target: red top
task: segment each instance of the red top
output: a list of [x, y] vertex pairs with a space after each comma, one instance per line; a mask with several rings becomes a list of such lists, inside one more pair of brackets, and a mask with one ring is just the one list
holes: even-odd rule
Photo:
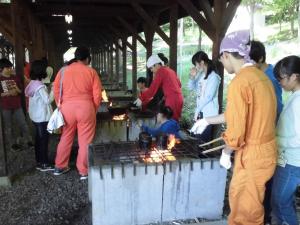
[[[14, 85], [17, 85], [19, 89], [21, 89], [20, 80], [18, 76], [12, 75], [10, 77], [6, 77], [2, 75], [0, 75], [0, 93], [4, 93], [9, 91], [10, 90], [11, 90]], [[1, 96], [1, 105], [2, 109], [10, 110], [13, 109], [17, 109], [21, 107], [21, 99], [20, 95], [16, 95], [18, 96]]]
[[147, 90], [142, 92], [140, 98], [144, 104], [144, 102], [149, 102], [153, 97], [156, 93], [161, 86], [163, 91], [165, 99], [172, 98], [173, 98], [179, 95], [182, 95], [181, 88], [181, 83], [176, 74], [173, 70], [167, 67], [161, 67], [157, 72], [153, 81], [150, 86]]
[[161, 87], [164, 94], [165, 104], [165, 106], [169, 106], [173, 111], [173, 119], [177, 120], [178, 121], [181, 116], [182, 109], [183, 105], [183, 98], [181, 90], [181, 84], [179, 79], [178, 78], [176, 72], [171, 69], [167, 67], [160, 67], [157, 72], [154, 79], [147, 91], [142, 92], [140, 98], [143, 104], [147, 103], [151, 100], [158, 90]]

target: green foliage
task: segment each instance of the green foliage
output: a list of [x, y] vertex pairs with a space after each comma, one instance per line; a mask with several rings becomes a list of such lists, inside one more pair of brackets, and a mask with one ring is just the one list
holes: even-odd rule
[[298, 0], [267, 0], [265, 3], [266, 9], [267, 9], [272, 12], [273, 16], [271, 17], [271, 21], [275, 23], [282, 23], [282, 21], [291, 21], [296, 19], [297, 17], [297, 12], [298, 4], [299, 4]]
[[297, 34], [294, 33], [289, 30], [285, 30], [281, 31], [275, 35], [272, 36], [268, 38], [267, 43], [268, 44], [273, 44], [283, 41], [291, 40], [297, 37]]

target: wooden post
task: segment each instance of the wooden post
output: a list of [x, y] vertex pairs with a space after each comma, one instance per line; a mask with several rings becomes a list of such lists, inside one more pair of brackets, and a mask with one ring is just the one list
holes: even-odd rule
[[98, 50], [96, 50], [95, 57], [95, 68], [98, 72], [99, 65], [98, 58]]
[[22, 83], [22, 87], [21, 88], [22, 92], [21, 96], [22, 102], [22, 106], [25, 111], [26, 108], [24, 90], [23, 83], [24, 85], [24, 69], [23, 71], [24, 66], [25, 56], [25, 49], [20, 33], [22, 29], [22, 23], [20, 18], [21, 12], [21, 8], [19, 4], [18, 0], [13, 0], [11, 4], [11, 11], [12, 27], [12, 31], [14, 43], [15, 61], [15, 67], [16, 75], [19, 76]]
[[135, 36], [132, 36], [132, 44], [133, 48], [132, 53], [132, 88], [133, 96], [136, 96], [137, 92], [137, 84], [136, 86], [137, 78], [137, 40]]
[[127, 78], [127, 44], [126, 46], [127, 39], [128, 38], [124, 37], [122, 39], [122, 65], [123, 81], [123, 90], [126, 90]]
[[94, 51], [93, 49], [94, 53], [94, 60], [95, 62], [93, 68], [97, 70], [98, 66], [98, 55], [96, 54], [98, 54], [96, 50], [95, 51], [95, 47], [93, 47]]
[[91, 55], [91, 65], [94, 69], [95, 67], [95, 57], [93, 49], [92, 48]]
[[102, 50], [103, 49], [99, 48], [99, 74], [101, 74], [102, 68]]
[[107, 54], [107, 49], [105, 45], [104, 54], [104, 71], [106, 75], [108, 72], [108, 61], [107, 63], [108, 59]]
[[11, 10], [12, 26], [14, 45], [15, 57], [16, 65], [15, 70], [16, 68], [16, 73], [19, 77], [20, 75], [23, 82], [23, 71], [24, 63], [25, 51], [22, 40], [21, 41], [21, 36], [20, 34], [22, 25], [21, 24], [20, 18], [21, 10], [19, 5], [18, 4], [18, 0], [13, 0], [11, 4]]
[[4, 138], [3, 134], [2, 123], [2, 117], [0, 117], [0, 186], [7, 186], [9, 183], [9, 179], [7, 177], [8, 173], [7, 168], [7, 160], [5, 146]]
[[[116, 75], [115, 73], [117, 83], [119, 86], [119, 50], [120, 50], [118, 46], [118, 42], [116, 45], [115, 63], [116, 73]], [[118, 39], [117, 42], [119, 41]]]
[[103, 73], [104, 69], [104, 51], [102, 47], [101, 49], [101, 53], [100, 51], [101, 59], [101, 64], [100, 73]]
[[177, 34], [178, 28], [178, 6], [179, 5], [175, 4], [171, 7], [170, 14], [170, 43], [169, 54], [170, 59], [169, 66], [175, 71], [177, 71], [177, 48], [178, 32]]
[[111, 81], [113, 81], [114, 75], [114, 70], [113, 63], [114, 65], [113, 54], [113, 43], [111, 43], [109, 49], [109, 60], [110, 66], [109, 75], [111, 79]]
[[144, 31], [146, 42], [146, 59], [147, 59], [152, 55], [153, 45], [152, 47], [153, 43], [153, 40], [155, 32], [154, 28], [153, 27], [148, 25], [149, 24], [144, 24]]

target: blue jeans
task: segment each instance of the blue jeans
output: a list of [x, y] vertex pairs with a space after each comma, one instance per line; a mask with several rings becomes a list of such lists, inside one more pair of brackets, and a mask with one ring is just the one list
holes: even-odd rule
[[277, 166], [273, 179], [272, 200], [272, 209], [277, 221], [277, 225], [298, 225], [298, 221], [296, 212], [295, 203], [295, 193], [300, 182], [300, 167], [296, 167], [291, 165], [286, 164], [286, 166], [284, 167]]

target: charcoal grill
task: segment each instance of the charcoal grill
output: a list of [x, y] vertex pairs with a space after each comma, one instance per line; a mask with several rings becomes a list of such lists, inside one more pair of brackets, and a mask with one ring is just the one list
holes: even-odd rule
[[89, 146], [89, 198], [92, 203], [92, 211], [93, 225], [136, 225], [195, 218], [220, 219], [222, 215], [224, 197], [227, 171], [220, 167], [218, 158], [216, 153], [208, 154], [202, 154], [198, 146], [196, 141], [183, 141], [170, 150], [159, 150], [152, 148], [152, 155], [140, 149], [137, 142], [130, 141], [128, 142], [120, 142], [93, 144]]
[[[162, 163], [173, 161], [168, 159], [174, 157], [178, 161], [183, 160], [185, 161], [195, 159], [209, 159], [210, 161], [215, 158], [217, 158], [217, 153], [205, 154], [200, 153], [206, 148], [199, 148], [196, 141], [183, 141], [178, 144], [170, 150], [160, 150], [154, 147], [150, 150], [153, 154], [149, 156], [149, 151], [144, 150], [140, 149], [138, 142], [128, 141], [130, 142], [116, 142], [96, 144], [90, 147], [91, 161], [92, 165], [111, 165], [123, 163], [130, 163], [134, 164], [138, 163], [142, 163], [146, 164], [150, 162], [156, 162], [160, 161]], [[151, 160], [145, 161], [148, 157]]]

